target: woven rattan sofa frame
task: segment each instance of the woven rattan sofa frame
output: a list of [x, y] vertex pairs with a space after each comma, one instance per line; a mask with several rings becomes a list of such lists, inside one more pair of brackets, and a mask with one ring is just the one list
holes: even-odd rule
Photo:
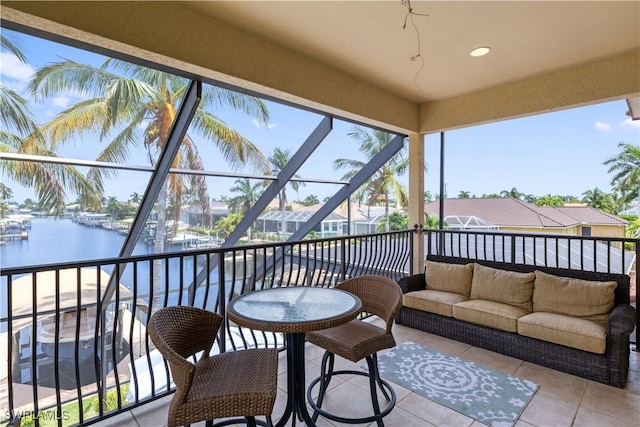
[[[519, 272], [530, 272], [538, 270], [559, 276], [598, 281], [614, 281], [618, 283], [615, 293], [615, 304], [607, 323], [607, 334], [606, 353], [597, 354], [471, 323], [432, 313], [402, 306], [396, 319], [396, 323], [452, 339], [591, 380], [621, 388], [626, 386], [629, 367], [630, 344], [629, 337], [635, 326], [636, 320], [636, 311], [630, 304], [630, 276], [623, 274], [605, 273], [478, 260], [446, 256], [428, 255], [427, 260], [438, 262], [461, 264], [476, 262], [485, 266]], [[425, 288], [425, 274], [417, 274], [400, 279], [399, 283], [403, 293]]]

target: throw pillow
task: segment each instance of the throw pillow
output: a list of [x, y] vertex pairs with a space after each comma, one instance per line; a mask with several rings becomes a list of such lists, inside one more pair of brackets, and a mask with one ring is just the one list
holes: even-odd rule
[[591, 320], [601, 324], [605, 324], [609, 312], [614, 308], [616, 281], [599, 282], [558, 276], [536, 270], [533, 297], [533, 311], [538, 312], [548, 312], [583, 318], [587, 320]]
[[532, 312], [532, 298], [535, 275], [533, 272], [529, 273], [521, 273], [498, 269], [484, 266], [476, 263], [474, 266], [473, 278], [470, 298], [486, 300], [508, 304], [525, 310], [528, 312]]
[[470, 294], [473, 271], [473, 264], [453, 264], [430, 261], [426, 261], [425, 279], [426, 283], [426, 289], [436, 290], [457, 293], [465, 296], [468, 298]]

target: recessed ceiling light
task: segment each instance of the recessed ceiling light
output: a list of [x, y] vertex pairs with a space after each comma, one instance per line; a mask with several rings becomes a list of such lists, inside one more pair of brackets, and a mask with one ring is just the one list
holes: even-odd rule
[[477, 57], [483, 56], [487, 54], [491, 51], [491, 48], [487, 46], [484, 46], [473, 49], [469, 54], [470, 56]]

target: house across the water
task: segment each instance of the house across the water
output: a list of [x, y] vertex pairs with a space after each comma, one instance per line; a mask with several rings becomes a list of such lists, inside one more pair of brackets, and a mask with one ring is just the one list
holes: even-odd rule
[[[621, 218], [586, 205], [576, 204], [561, 206], [539, 206], [513, 198], [459, 198], [459, 199], [444, 199], [444, 217], [465, 216], [474, 217], [490, 225], [495, 230], [530, 233], [549, 233], [568, 234], [589, 237], [624, 237], [627, 221]], [[439, 200], [425, 204], [425, 212], [430, 215], [439, 215]]]

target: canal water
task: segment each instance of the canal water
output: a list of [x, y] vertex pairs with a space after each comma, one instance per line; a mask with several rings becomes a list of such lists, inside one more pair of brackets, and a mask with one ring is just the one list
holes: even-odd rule
[[[113, 230], [107, 230], [100, 227], [92, 227], [76, 223], [69, 219], [58, 219], [50, 217], [41, 218], [37, 217], [31, 220], [31, 229], [27, 230], [29, 238], [9, 240], [0, 245], [0, 268], [4, 268], [90, 260], [117, 257], [126, 237]], [[138, 242], [134, 251], [134, 255], [153, 253], [153, 247]]]
[[[9, 240], [0, 245], [0, 269], [10, 268], [107, 259], [117, 257], [126, 237], [113, 230], [79, 224], [70, 219], [42, 218], [37, 217], [32, 219], [27, 239]], [[201, 271], [205, 256], [201, 255], [202, 260], [191, 257], [173, 258], [168, 261], [168, 270], [163, 265], [161, 289], [170, 288], [169, 302], [177, 303], [180, 293], [176, 292], [182, 285], [187, 286], [195, 276], [194, 269]], [[142, 262], [137, 264], [135, 272], [133, 266], [128, 266], [121, 272], [120, 283], [133, 291], [133, 284], [137, 281], [139, 295], [147, 294], [149, 290], [151, 262]], [[7, 317], [7, 279], [3, 276], [0, 281], [0, 318]], [[142, 255], [154, 253], [153, 246], [138, 242], [132, 255]], [[213, 286], [209, 290], [208, 302], [216, 296], [217, 268], [210, 273]], [[200, 287], [196, 294], [196, 299], [203, 298], [204, 289]], [[182, 250], [182, 245], [177, 245], [173, 248], [168, 248], [167, 252]], [[110, 275], [114, 266], [110, 265], [105, 271]], [[186, 290], [181, 296], [185, 299]]]

